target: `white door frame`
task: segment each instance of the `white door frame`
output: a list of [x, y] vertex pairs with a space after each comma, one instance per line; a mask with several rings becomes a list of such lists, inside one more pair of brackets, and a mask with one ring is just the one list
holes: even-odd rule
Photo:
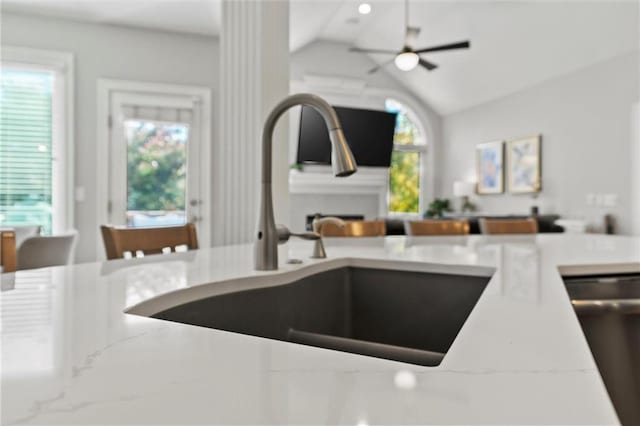
[[[134, 92], [141, 95], [186, 95], [194, 97], [194, 102], [199, 103], [199, 129], [194, 129], [200, 133], [199, 139], [201, 148], [199, 169], [200, 191], [202, 198], [200, 209], [201, 220], [198, 225], [200, 229], [198, 233], [199, 246], [203, 248], [211, 246], [211, 179], [212, 175], [211, 164], [211, 137], [212, 111], [211, 90], [207, 87], [131, 81], [108, 79], [98, 79], [97, 86], [97, 143], [96, 215], [98, 226], [108, 222], [109, 184], [109, 163], [108, 159], [110, 154], [111, 129], [110, 106], [112, 96], [117, 92]], [[98, 258], [104, 258], [104, 248], [99, 229], [96, 229]]]
[[[110, 170], [112, 174], [109, 181], [110, 185], [110, 201], [109, 222], [114, 225], [125, 225], [127, 197], [126, 192], [127, 184], [126, 161], [113, 161], [118, 158], [125, 159], [127, 155], [124, 127], [124, 119], [141, 119], [145, 121], [160, 123], [165, 121], [132, 116], [123, 117], [123, 108], [127, 105], [142, 107], [165, 108], [176, 110], [191, 110], [191, 117], [188, 124], [190, 129], [187, 147], [187, 170], [200, 168], [191, 165], [200, 165], [200, 149], [202, 144], [200, 132], [200, 103], [195, 104], [192, 95], [142, 95], [130, 92], [114, 92], [111, 98], [111, 142]], [[201, 202], [206, 195], [201, 193], [200, 187], [201, 173], [196, 174], [188, 171], [185, 204], [186, 221], [200, 219]], [[201, 224], [199, 220], [197, 224], [198, 232], [202, 234]]]

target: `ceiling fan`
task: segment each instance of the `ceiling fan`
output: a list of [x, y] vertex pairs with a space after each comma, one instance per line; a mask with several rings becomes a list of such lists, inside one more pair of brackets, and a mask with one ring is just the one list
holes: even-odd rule
[[405, 71], [409, 71], [420, 65], [430, 71], [437, 68], [437, 65], [419, 56], [419, 54], [424, 53], [449, 50], [470, 48], [470, 41], [465, 41], [436, 46], [418, 49], [412, 47], [417, 40], [420, 31], [420, 27], [411, 27], [408, 22], [409, 16], [409, 7], [408, 0], [405, 0], [405, 40], [403, 48], [399, 51], [376, 49], [371, 49], [352, 47], [348, 50], [355, 52], [385, 54], [394, 54], [393, 58], [369, 70], [369, 74], [374, 73], [392, 62], [401, 70]]

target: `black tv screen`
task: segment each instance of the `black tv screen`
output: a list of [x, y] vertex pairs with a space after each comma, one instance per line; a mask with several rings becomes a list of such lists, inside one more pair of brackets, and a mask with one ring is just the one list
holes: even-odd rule
[[[367, 110], [342, 107], [334, 107], [341, 122], [346, 139], [359, 166], [386, 167], [390, 166], [396, 120], [396, 113], [390, 113], [383, 111]], [[307, 163], [324, 164], [331, 164], [331, 147], [328, 130], [321, 115], [313, 107], [303, 106], [301, 113], [297, 160], [299, 164]]]

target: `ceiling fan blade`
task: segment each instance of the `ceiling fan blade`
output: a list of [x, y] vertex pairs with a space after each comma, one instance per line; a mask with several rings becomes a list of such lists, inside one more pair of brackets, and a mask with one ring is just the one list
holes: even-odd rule
[[415, 53], [422, 53], [440, 51], [457, 49], [461, 49], [470, 48], [470, 41], [465, 41], [443, 45], [426, 48], [414, 50]]
[[382, 68], [388, 65], [394, 61], [395, 57], [391, 59], [382, 63], [372, 68], [366, 73], [371, 74], [372, 74], [376, 72]]
[[437, 65], [422, 58], [420, 58], [419, 61], [419, 65], [423, 66], [425, 68], [429, 71], [430, 71], [437, 68], [438, 67]]
[[369, 49], [354, 47], [348, 48], [350, 49], [348, 50], [352, 52], [373, 53], [390, 54], [394, 54], [394, 55], [398, 53], [399, 52], [391, 50], [373, 49]]

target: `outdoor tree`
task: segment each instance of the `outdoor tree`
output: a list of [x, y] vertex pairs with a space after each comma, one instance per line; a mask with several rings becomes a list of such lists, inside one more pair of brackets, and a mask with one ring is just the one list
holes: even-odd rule
[[127, 206], [128, 210], [142, 211], [165, 210], [163, 211], [181, 210], [185, 209], [186, 171], [186, 151], [187, 129], [185, 125], [165, 125], [140, 121], [128, 121], [126, 128], [128, 135], [128, 191]]
[[[419, 213], [420, 163], [420, 152], [396, 151], [392, 153], [390, 172], [390, 191], [389, 210], [394, 212]], [[397, 115], [394, 142], [395, 145], [414, 145], [418, 130], [408, 117], [404, 111], [400, 110]]]

